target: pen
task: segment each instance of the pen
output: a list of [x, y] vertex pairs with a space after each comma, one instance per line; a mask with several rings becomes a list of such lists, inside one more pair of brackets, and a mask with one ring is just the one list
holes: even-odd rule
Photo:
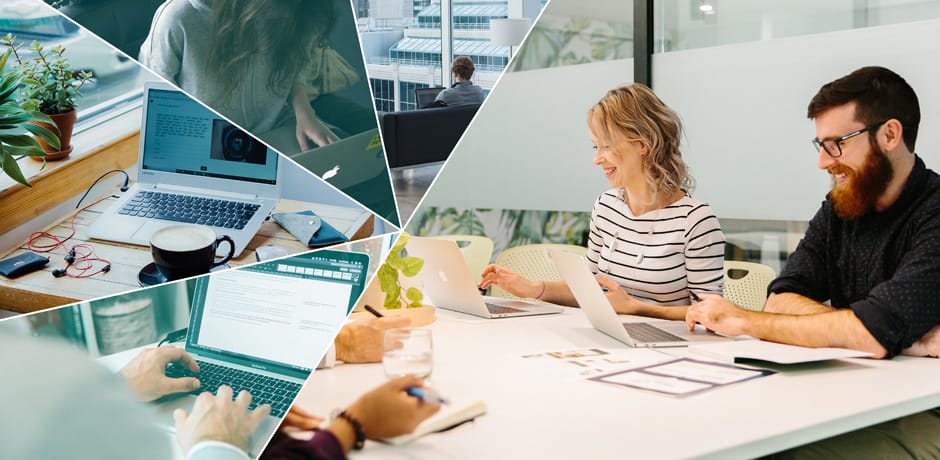
[[409, 387], [406, 391], [407, 394], [417, 398], [422, 401], [440, 404], [448, 404], [447, 400], [434, 390], [430, 388], [413, 387]]
[[701, 299], [695, 292], [690, 290], [690, 295], [694, 301], [699, 302], [697, 301], [701, 301]]
[[370, 305], [366, 304], [365, 306], [364, 304], [364, 309], [376, 317], [379, 318], [383, 317], [383, 315], [372, 307]]

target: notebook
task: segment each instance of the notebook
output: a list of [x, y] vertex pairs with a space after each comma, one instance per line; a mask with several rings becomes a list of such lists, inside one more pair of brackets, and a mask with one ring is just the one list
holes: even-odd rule
[[564, 251], [548, 249], [550, 256], [578, 302], [579, 306], [595, 329], [631, 347], [668, 347], [687, 346], [691, 343], [728, 341], [733, 339], [706, 332], [698, 325], [694, 332], [689, 332], [685, 321], [624, 322], [619, 318], [596, 279], [587, 266], [583, 256]]
[[416, 88], [415, 91], [416, 104], [418, 108], [425, 108], [434, 102], [438, 94], [446, 88], [441, 87], [434, 87], [430, 88]]
[[[272, 413], [254, 435], [252, 453], [257, 454], [285, 414], [308, 376], [316, 367], [322, 355], [332, 343], [333, 338], [362, 292], [369, 262], [369, 256], [362, 253], [323, 250], [312, 253], [200, 277], [196, 283], [185, 349], [199, 363], [201, 373], [193, 375], [201, 380], [201, 388], [195, 393], [214, 392], [223, 384], [231, 386], [235, 395], [243, 388], [253, 395], [251, 408], [267, 403], [272, 405]], [[195, 395], [161, 401], [157, 406], [167, 429], [174, 429], [172, 412], [177, 408], [191, 409]], [[193, 374], [177, 365], [167, 368], [167, 375], [175, 377]]]
[[408, 242], [406, 249], [409, 255], [424, 259], [424, 265], [418, 276], [425, 294], [429, 297], [430, 303], [437, 307], [486, 318], [501, 318], [562, 313], [561, 307], [511, 299], [483, 296], [477, 287], [478, 280], [474, 279], [455, 241], [431, 238], [412, 237]]
[[[235, 243], [235, 258], [241, 253], [257, 232], [280, 198], [279, 155], [256, 139], [218, 116], [185, 94], [165, 83], [148, 82], [145, 87], [139, 152], [137, 182], [89, 226], [88, 235], [93, 238], [147, 246], [153, 233], [164, 226], [181, 223], [203, 224], [212, 227], [219, 236], [228, 234]], [[220, 252], [228, 252], [228, 246], [221, 245]]]
[[387, 164], [378, 129], [375, 128], [341, 140], [337, 142], [293, 155], [289, 157], [303, 167], [339, 189], [343, 190], [376, 178], [383, 174], [387, 174]]
[[381, 440], [383, 442], [393, 445], [400, 445], [409, 443], [419, 438], [429, 434], [447, 431], [463, 424], [474, 420], [478, 417], [485, 414], [487, 410], [486, 404], [480, 400], [467, 404], [452, 403], [442, 407], [438, 413], [419, 424], [412, 433], [407, 434]]

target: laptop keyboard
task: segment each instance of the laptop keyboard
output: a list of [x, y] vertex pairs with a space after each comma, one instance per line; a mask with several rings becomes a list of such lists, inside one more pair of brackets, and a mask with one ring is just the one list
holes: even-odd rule
[[651, 342], [677, 342], [686, 341], [688, 340], [646, 323], [622, 323], [625, 329], [633, 340], [646, 343]]
[[262, 375], [197, 360], [201, 372], [197, 374], [191, 372], [182, 366], [174, 364], [167, 367], [166, 375], [172, 378], [187, 377], [191, 376], [200, 379], [201, 386], [194, 394], [208, 391], [215, 394], [219, 386], [224, 384], [232, 387], [234, 397], [242, 390], [247, 390], [252, 396], [252, 401], [249, 408], [253, 409], [259, 405], [267, 403], [271, 405], [271, 416], [282, 417], [288, 409], [301, 388], [300, 384]]
[[494, 304], [489, 303], [485, 303], [488, 310], [491, 314], [505, 314], [516, 313], [526, 311], [515, 308]]
[[118, 214], [179, 222], [198, 224], [225, 228], [243, 229], [260, 207], [259, 204], [192, 196], [149, 191], [140, 191], [124, 205]]

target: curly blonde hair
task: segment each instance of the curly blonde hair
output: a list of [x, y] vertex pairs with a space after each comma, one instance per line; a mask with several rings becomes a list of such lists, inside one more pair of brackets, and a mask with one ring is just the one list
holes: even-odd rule
[[648, 154], [643, 157], [644, 171], [651, 196], [654, 202], [663, 194], [670, 196], [677, 191], [690, 192], [694, 186], [694, 181], [688, 171], [688, 167], [682, 158], [680, 150], [682, 131], [682, 125], [678, 115], [658, 98], [651, 89], [642, 84], [634, 83], [612, 89], [596, 104], [587, 113], [587, 123], [594, 133], [607, 144], [616, 146], [614, 133], [618, 133], [627, 140], [639, 142], [646, 148]]

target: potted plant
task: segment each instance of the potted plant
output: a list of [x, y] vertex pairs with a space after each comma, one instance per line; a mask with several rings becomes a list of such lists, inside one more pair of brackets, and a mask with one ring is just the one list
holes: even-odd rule
[[[39, 122], [53, 124], [52, 118], [37, 111], [28, 111], [18, 105], [14, 95], [20, 86], [20, 80], [16, 73], [12, 72], [0, 75], [0, 165], [5, 174], [15, 181], [28, 187], [31, 186], [23, 174], [17, 161], [25, 156], [44, 161], [46, 155], [43, 149], [34, 137], [28, 134], [33, 134], [57, 150], [60, 144], [59, 139], [55, 133], [48, 129], [35, 123]], [[8, 49], [0, 58], [0, 71], [1, 73], [13, 50]]]
[[406, 247], [410, 235], [402, 231], [391, 248], [384, 262], [377, 271], [377, 277], [381, 291], [385, 293], [385, 299], [382, 306], [392, 315], [407, 315], [412, 317], [412, 325], [417, 326], [425, 325], [434, 321], [434, 307], [423, 304], [424, 296], [420, 289], [414, 286], [406, 287], [402, 285], [402, 277], [412, 278], [419, 274], [424, 264], [424, 259], [407, 255]]
[[49, 116], [53, 121], [45, 126], [57, 133], [60, 141], [59, 145], [53, 145], [45, 142], [41, 135], [38, 140], [46, 152], [45, 160], [58, 160], [66, 157], [72, 152], [71, 137], [77, 116], [75, 99], [81, 96], [80, 89], [92, 76], [90, 72], [75, 72], [63, 56], [65, 49], [61, 44], [46, 50], [39, 41], [33, 41], [30, 47], [31, 55], [21, 52], [21, 46], [16, 44], [16, 37], [10, 33], [0, 39], [0, 43], [8, 47], [16, 63], [13, 73], [18, 76], [22, 85], [19, 91], [21, 108], [30, 112], [38, 111]]

